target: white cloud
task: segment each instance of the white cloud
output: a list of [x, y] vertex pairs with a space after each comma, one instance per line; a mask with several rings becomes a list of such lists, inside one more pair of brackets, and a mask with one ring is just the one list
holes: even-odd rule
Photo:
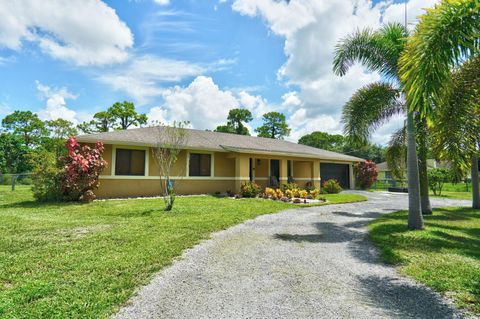
[[[219, 88], [214, 82], [211, 77], [202, 76], [198, 76], [186, 87], [177, 86], [163, 91], [162, 95], [164, 102], [162, 105], [151, 108], [148, 114], [149, 120], [165, 123], [169, 123], [173, 121], [190, 121], [192, 127], [199, 129], [215, 129], [217, 125], [225, 124], [230, 109], [242, 107], [249, 109], [253, 114], [255, 118], [275, 108], [267, 102], [269, 101], [258, 95], [256, 96], [250, 94], [245, 91], [236, 92]], [[253, 132], [250, 126], [250, 131]]]
[[181, 121], [185, 120], [190, 121], [193, 127], [201, 129], [213, 129], [217, 126], [225, 122], [229, 109], [239, 107], [239, 102], [231, 91], [223, 91], [214, 83], [212, 78], [203, 76], [198, 76], [185, 88], [179, 86], [163, 91], [164, 102], [163, 109], [167, 110], [168, 120], [174, 120]]
[[130, 30], [124, 22], [120, 20], [115, 11], [102, 1], [94, 0], [44, 1], [20, 0], [15, 2], [5, 1], [0, 1], [0, 11], [3, 17], [0, 21], [0, 45], [14, 50], [21, 50], [23, 41], [36, 42], [42, 51], [54, 58], [73, 62], [78, 65], [96, 65], [111, 64], [124, 61], [128, 58], [128, 50], [133, 44], [133, 36]]
[[[268, 0], [235, 0], [231, 8], [243, 15], [262, 18], [271, 32], [285, 39], [284, 50], [287, 60], [277, 73], [278, 79], [299, 89], [282, 96], [284, 108], [293, 113], [290, 119], [291, 125], [301, 125], [302, 129], [293, 131], [291, 139], [296, 139], [299, 131], [307, 131], [306, 127], [316, 130], [325, 130], [332, 133], [337, 133], [342, 130], [338, 125], [342, 108], [345, 103], [357, 89], [366, 84], [380, 79], [379, 74], [365, 73], [361, 65], [353, 66], [345, 77], [338, 77], [332, 73], [332, 63], [336, 42], [348, 34], [360, 28], [378, 28], [383, 22], [404, 21], [403, 5], [389, 0], [373, 4], [371, 0], [321, 0], [292, 0], [288, 1]], [[422, 13], [422, 8], [431, 6], [439, 0], [409, 0], [409, 21], [413, 24], [416, 16]], [[308, 118], [308, 121], [300, 122], [301, 118]]]
[[155, 3], [159, 5], [166, 6], [164, 5], [169, 5], [170, 3], [170, 1], [168, 0], [154, 0]]
[[151, 98], [161, 96], [164, 91], [161, 85], [166, 82], [178, 82], [188, 77], [196, 76], [204, 72], [205, 68], [188, 62], [161, 58], [151, 55], [145, 55], [136, 57], [126, 64], [119, 67], [115, 70], [111, 72], [102, 73], [97, 79], [113, 88], [115, 90], [126, 92], [140, 104], [147, 103]]
[[46, 99], [46, 106], [42, 109], [37, 112], [38, 115], [41, 120], [55, 120], [61, 118], [72, 122], [76, 125], [78, 122], [77, 117], [77, 113], [73, 110], [69, 109], [66, 104], [66, 99], [76, 99], [78, 96], [71, 93], [64, 87], [60, 88], [52, 88], [46, 85], [42, 84], [38, 81], [36, 81], [36, 86], [43, 99]]

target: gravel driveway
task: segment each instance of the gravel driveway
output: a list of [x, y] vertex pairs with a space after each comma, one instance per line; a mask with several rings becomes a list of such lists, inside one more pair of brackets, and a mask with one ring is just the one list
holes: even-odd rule
[[[436, 293], [427, 288], [397, 274], [394, 268], [381, 263], [374, 248], [365, 238], [366, 226], [369, 221], [385, 213], [407, 208], [406, 194], [363, 193], [369, 197], [368, 202], [288, 210], [277, 214], [265, 215], [213, 235], [211, 239], [185, 252], [183, 258], [161, 272], [117, 313], [115, 318], [461, 318], [462, 315]], [[470, 202], [440, 199], [432, 199], [433, 206], [449, 206], [470, 205]]]

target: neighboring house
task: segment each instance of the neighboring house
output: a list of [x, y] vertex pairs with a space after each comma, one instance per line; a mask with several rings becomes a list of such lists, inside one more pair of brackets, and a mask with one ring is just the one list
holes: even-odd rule
[[[238, 193], [242, 184], [249, 181], [254, 181], [263, 187], [272, 186], [275, 182], [279, 185], [293, 180], [303, 187], [309, 185], [319, 188], [321, 180], [336, 178], [343, 188], [354, 188], [352, 165], [363, 160], [359, 158], [281, 140], [206, 131], [186, 129], [186, 141], [171, 174], [175, 184], [176, 192], [180, 194], [223, 193], [227, 191]], [[159, 171], [153, 156], [153, 150], [158, 144], [158, 140], [162, 129], [158, 127], [149, 127], [78, 136], [78, 141], [82, 143], [94, 143], [99, 140], [105, 144], [104, 158], [109, 164], [100, 177], [100, 187], [96, 192], [98, 197], [152, 196], [160, 193]]]
[[[377, 180], [381, 181], [386, 180], [393, 180], [395, 179], [391, 171], [388, 166], [387, 162], [383, 162], [376, 165], [378, 174], [377, 179]], [[427, 162], [427, 169], [440, 168], [448, 168], [448, 163], [444, 162], [439, 162], [433, 159], [428, 159]], [[405, 169], [405, 171], [404, 176], [407, 177], [407, 173]]]

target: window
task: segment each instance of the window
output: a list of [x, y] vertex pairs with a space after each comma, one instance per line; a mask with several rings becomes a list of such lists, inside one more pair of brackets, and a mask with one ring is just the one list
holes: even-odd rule
[[189, 176], [211, 176], [211, 154], [195, 154], [191, 153], [189, 157]]
[[145, 174], [145, 159], [146, 151], [144, 150], [118, 149], [116, 149], [115, 170], [115, 175], [121, 175], [144, 176]]
[[291, 160], [287, 160], [287, 177], [293, 177], [292, 172], [292, 162]]

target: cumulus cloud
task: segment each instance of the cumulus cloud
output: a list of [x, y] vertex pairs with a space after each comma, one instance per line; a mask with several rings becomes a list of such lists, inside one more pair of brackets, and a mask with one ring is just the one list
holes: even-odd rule
[[76, 99], [78, 96], [71, 93], [64, 87], [60, 88], [52, 88], [37, 81], [36, 82], [36, 87], [42, 98], [46, 100], [46, 106], [42, 109], [37, 112], [40, 119], [43, 120], [55, 120], [61, 118], [72, 122], [76, 125], [78, 122], [77, 117], [77, 113], [73, 110], [67, 107], [66, 99]]
[[[324, 0], [320, 1], [310, 0], [293, 0], [289, 1], [267, 0], [235, 0], [232, 5], [232, 9], [243, 15], [262, 18], [272, 33], [285, 39], [284, 50], [287, 60], [277, 72], [278, 79], [289, 85], [298, 87], [298, 91], [287, 93], [283, 98], [283, 106], [292, 113], [290, 120], [291, 125], [302, 125], [303, 132], [307, 126], [313, 130], [324, 130], [334, 133], [341, 131], [339, 125], [341, 109], [345, 103], [357, 89], [368, 83], [380, 80], [380, 75], [373, 73], [366, 73], [360, 65], [353, 66], [345, 77], [338, 77], [332, 73], [332, 63], [336, 42], [348, 34], [360, 28], [377, 28], [386, 22], [402, 22], [404, 18], [404, 4], [387, 1], [381, 1], [375, 4], [370, 0]], [[409, 0], [409, 24], [415, 24], [415, 17], [422, 13], [422, 8], [431, 6], [439, 0]], [[374, 142], [383, 142], [385, 139], [375, 135]], [[291, 139], [296, 139], [297, 130], [292, 135]], [[300, 119], [311, 119], [304, 122]]]
[[0, 11], [4, 18], [0, 20], [0, 45], [13, 50], [21, 50], [23, 41], [33, 42], [39, 45], [42, 51], [56, 59], [69, 61], [79, 65], [99, 65], [110, 64], [125, 61], [128, 57], [128, 50], [133, 44], [133, 36], [129, 28], [117, 15], [115, 11], [102, 1], [94, 0], [45, 1], [19, 0], [13, 4], [9, 1], [0, 1]]
[[215, 83], [211, 77], [202, 76], [198, 76], [186, 87], [177, 86], [163, 91], [162, 96], [164, 101], [162, 105], [151, 108], [148, 114], [149, 120], [165, 123], [169, 123], [173, 121], [190, 121], [192, 127], [199, 129], [215, 129], [217, 125], [225, 124], [230, 109], [240, 107], [249, 109], [256, 118], [265, 113], [274, 109], [274, 106], [270, 105], [267, 100], [259, 95], [252, 95], [245, 91], [236, 92], [226, 89], [222, 89]]

